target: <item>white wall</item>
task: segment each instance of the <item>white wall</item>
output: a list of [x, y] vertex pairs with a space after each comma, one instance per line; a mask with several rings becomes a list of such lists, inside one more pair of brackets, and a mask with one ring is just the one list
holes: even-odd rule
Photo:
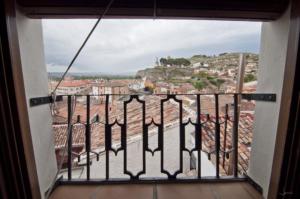
[[52, 131], [52, 118], [50, 113], [49, 104], [33, 107], [29, 107], [29, 99], [33, 97], [48, 96], [48, 80], [44, 56], [42, 28], [41, 20], [33, 19], [28, 19], [18, 12], [17, 13], [17, 27], [20, 49], [22, 66], [27, 102], [30, 126], [36, 165], [41, 194], [44, 195], [53, 179], [57, 169], [54, 147], [54, 137]]
[[290, 22], [289, 20], [290, 12], [289, 8], [286, 13], [278, 20], [271, 22], [266, 22], [262, 23], [261, 41], [258, 77], [257, 93], [276, 93], [277, 97], [277, 102], [257, 102], [255, 110], [254, 129], [254, 134], [248, 175], [263, 188], [264, 197], [267, 197], [269, 186], [273, 160], [275, 143], [279, 119], [281, 97], [283, 85], [284, 73], [285, 69], [289, 28]]

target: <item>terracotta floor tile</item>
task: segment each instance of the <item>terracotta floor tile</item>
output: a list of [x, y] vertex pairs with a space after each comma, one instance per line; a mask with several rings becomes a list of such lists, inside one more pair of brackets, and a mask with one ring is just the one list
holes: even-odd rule
[[200, 198], [207, 199], [214, 199], [213, 195], [210, 189], [209, 185], [204, 183], [205, 184], [169, 184], [157, 185], [157, 191], [158, 199], [202, 199]]
[[95, 185], [86, 186], [86, 185], [81, 186], [79, 185], [73, 186], [61, 186], [56, 189], [51, 196], [50, 199], [153, 199], [153, 185], [99, 185], [95, 186]]
[[232, 183], [203, 183], [193, 184], [195, 183], [187, 184], [156, 184], [120, 185], [62, 185], [55, 189], [50, 198], [51, 199], [203, 199], [261, 199], [263, 198], [251, 185], [246, 182], [236, 182]]

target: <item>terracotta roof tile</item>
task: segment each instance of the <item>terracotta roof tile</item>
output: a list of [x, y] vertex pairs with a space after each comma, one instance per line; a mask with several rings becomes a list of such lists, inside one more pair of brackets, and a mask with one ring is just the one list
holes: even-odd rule
[[[239, 172], [242, 173], [247, 171], [249, 162], [253, 132], [253, 121], [254, 117], [253, 114], [247, 113], [240, 113], [239, 124], [238, 148], [239, 155], [238, 156]], [[202, 132], [202, 141], [203, 141], [202, 145], [204, 150], [209, 152], [214, 149], [215, 143], [214, 135], [215, 131], [215, 126], [213, 122], [210, 121], [203, 125]], [[226, 140], [226, 146], [224, 146], [225, 132], [225, 128], [223, 123], [220, 129], [220, 142], [222, 150], [230, 150], [232, 143], [232, 136], [231, 134], [233, 125], [231, 121], [227, 121]], [[231, 161], [225, 157], [225, 163], [223, 167], [223, 161], [220, 161], [220, 168], [222, 168], [223, 174], [228, 173], [227, 167], [228, 168]], [[220, 153], [220, 160], [224, 159], [223, 158], [222, 153]], [[203, 123], [206, 119], [203, 117], [201, 117]], [[214, 117], [211, 117], [211, 120], [214, 120]]]
[[[238, 139], [239, 155], [239, 172], [246, 172], [248, 168], [253, 132], [253, 114], [247, 113], [241, 113], [239, 121], [239, 135]], [[133, 103], [129, 103], [127, 117], [128, 115], [128, 128], [127, 132], [129, 136], [133, 136], [142, 132], [141, 119], [142, 110], [139, 103]], [[203, 125], [202, 142], [203, 150], [209, 152], [214, 151], [215, 141], [215, 123], [209, 121]], [[158, 96], [150, 96], [146, 101], [146, 122], [148, 123], [153, 119], [156, 123], [160, 123], [160, 108]], [[91, 124], [91, 145], [92, 149], [100, 148], [104, 146], [104, 124], [100, 123]], [[59, 125], [53, 125], [53, 130], [55, 137], [55, 148], [58, 149], [62, 147], [66, 141], [66, 136], [67, 124], [61, 124]], [[175, 105], [167, 101], [164, 105], [164, 120], [165, 124], [171, 123], [178, 120], [178, 105]], [[84, 151], [85, 139], [85, 124], [75, 124], [73, 130], [73, 146], [83, 146]], [[233, 122], [227, 121], [226, 146], [224, 146], [225, 132], [225, 125], [221, 124], [221, 132], [220, 137], [221, 149], [229, 150], [232, 145], [231, 136]], [[109, 120], [111, 124], [117, 119], [119, 123], [123, 123], [123, 104], [121, 101], [111, 108]], [[230, 163], [228, 158], [225, 157], [224, 165], [223, 167], [222, 154], [220, 153], [220, 164], [221, 171], [224, 174], [228, 172], [228, 168]], [[120, 139], [120, 131], [116, 124], [113, 128], [113, 140], [117, 143]], [[98, 106], [97, 109], [99, 115], [104, 115], [104, 106]], [[201, 115], [201, 122], [206, 122], [206, 115]], [[224, 116], [220, 116], [220, 122], [225, 120]], [[85, 115], [84, 107], [82, 107], [82, 115]], [[210, 120], [214, 121], [216, 119], [211, 115]], [[149, 127], [153, 128], [156, 126], [152, 125]], [[184, 112], [184, 116], [186, 116], [187, 112]], [[85, 117], [83, 121], [85, 121]]]
[[85, 86], [90, 83], [88, 82], [90, 81], [85, 80], [63, 80], [60, 85], [60, 87], [76, 87]]
[[[132, 102], [132, 106], [128, 109], [127, 117], [128, 116], [127, 132], [129, 136], [138, 134], [142, 132], [142, 122], [141, 120], [142, 110], [138, 103]], [[155, 122], [160, 123], [160, 107], [158, 103], [157, 96], [148, 98], [146, 101], [146, 122], [151, 122], [152, 118]], [[100, 123], [91, 124], [91, 144], [92, 150], [104, 146], [104, 124]], [[57, 149], [63, 147], [66, 141], [67, 127], [67, 123], [63, 124], [53, 124], [53, 130], [55, 137], [55, 148]], [[73, 146], [81, 145], [84, 146], [85, 144], [85, 124], [75, 124], [73, 128]], [[176, 121], [178, 118], [178, 111], [175, 105], [169, 102], [166, 102], [164, 107], [165, 111], [164, 118], [165, 125], [166, 124]], [[110, 116], [109, 120], [111, 124], [117, 119], [119, 123], [123, 123], [123, 103], [120, 103], [114, 108], [110, 112]], [[120, 131], [116, 124], [112, 127], [113, 134], [117, 134], [112, 136], [114, 141], [118, 141], [120, 138]], [[104, 106], [97, 106], [98, 111], [100, 109], [104, 109]], [[82, 118], [81, 122], [85, 123], [86, 118]], [[81, 110], [83, 117], [86, 110]], [[99, 112], [104, 115], [103, 110]], [[86, 109], [79, 105], [81, 109]], [[151, 125], [150, 127], [154, 128], [155, 126]], [[75, 114], [80, 112], [76, 111], [75, 110]], [[74, 123], [76, 118], [73, 118]], [[61, 111], [64, 112], [64, 116], [66, 111]], [[186, 112], [183, 114], [186, 115]], [[93, 108], [90, 109], [93, 110]]]

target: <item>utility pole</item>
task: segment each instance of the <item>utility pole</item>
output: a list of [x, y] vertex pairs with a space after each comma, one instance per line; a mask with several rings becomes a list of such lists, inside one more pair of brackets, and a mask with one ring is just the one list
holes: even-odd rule
[[[245, 69], [245, 55], [242, 53], [241, 52], [239, 59], [239, 66], [237, 79], [236, 84], [236, 93], [241, 93], [243, 90], [244, 77]], [[239, 99], [239, 104], [240, 102], [240, 97]]]
[[[239, 57], [239, 63], [238, 74], [236, 84], [236, 93], [242, 93], [243, 89], [244, 80], [245, 68], [245, 56], [242, 52]], [[229, 156], [229, 163], [228, 174], [231, 175], [233, 174], [234, 164], [233, 151], [232, 151]], [[237, 103], [238, 109], [237, 114], [237, 118], [239, 118], [240, 112], [241, 97], [239, 94], [238, 99], [238, 105]], [[233, 129], [232, 130], [232, 139], [234, 134]]]

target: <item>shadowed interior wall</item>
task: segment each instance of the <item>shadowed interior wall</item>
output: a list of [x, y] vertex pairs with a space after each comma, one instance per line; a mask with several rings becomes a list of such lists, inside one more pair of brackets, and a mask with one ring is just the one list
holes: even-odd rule
[[278, 20], [271, 22], [266, 22], [262, 23], [261, 41], [258, 76], [257, 93], [276, 93], [277, 97], [277, 101], [275, 103], [271, 102], [263, 102], [257, 101], [255, 110], [254, 129], [254, 133], [248, 175], [263, 188], [263, 195], [267, 198], [272, 168], [274, 153], [275, 144], [277, 133], [278, 133], [279, 117], [281, 109], [281, 97], [283, 92], [284, 74], [287, 68], [286, 65], [287, 51], [289, 34], [290, 18], [290, 9], [287, 9], [284, 15]]
[[30, 19], [17, 12], [17, 27], [21, 57], [21, 61], [23, 73], [29, 119], [35, 159], [38, 177], [41, 192], [42, 196], [48, 188], [57, 170], [54, 146], [54, 136], [52, 132], [52, 118], [50, 112], [49, 104], [42, 105], [34, 107], [29, 107], [29, 99], [33, 97], [48, 96], [48, 80], [46, 67], [44, 57], [44, 51], [42, 29], [42, 24], [40, 19]]

